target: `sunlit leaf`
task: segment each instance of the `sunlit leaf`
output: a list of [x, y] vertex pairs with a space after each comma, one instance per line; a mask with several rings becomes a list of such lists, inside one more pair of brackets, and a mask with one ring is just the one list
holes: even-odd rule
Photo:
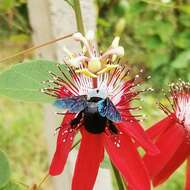
[[0, 0], [0, 10], [4, 11], [8, 11], [14, 7], [16, 1], [14, 0]]
[[190, 14], [190, 5], [182, 5], [181, 7], [180, 5], [180, 10], [188, 14]]
[[6, 155], [1, 150], [0, 153], [0, 189], [4, 187], [9, 181], [10, 177], [10, 172], [11, 174], [9, 162]]
[[[28, 101], [47, 102], [51, 101], [54, 99], [53, 98], [46, 95], [41, 92], [40, 89], [45, 87], [42, 81], [52, 79], [48, 72], [51, 71], [56, 74], [60, 76], [62, 76], [62, 74], [59, 70], [56, 65], [57, 63], [52, 61], [40, 60], [29, 60], [19, 64], [13, 66], [0, 74], [0, 95], [2, 95], [10, 97], [16, 99]], [[65, 74], [69, 77], [69, 71], [68, 71], [66, 66], [65, 65], [61, 65], [61, 67]]]

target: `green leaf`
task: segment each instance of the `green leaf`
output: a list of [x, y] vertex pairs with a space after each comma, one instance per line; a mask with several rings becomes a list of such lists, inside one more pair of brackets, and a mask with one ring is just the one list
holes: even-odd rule
[[154, 27], [157, 32], [158, 36], [159, 35], [163, 42], [171, 41], [170, 40], [175, 31], [175, 25], [169, 22], [165, 21], [157, 21], [156, 23], [155, 21], [155, 25]]
[[190, 46], [190, 32], [189, 31], [186, 31], [182, 32], [176, 35], [175, 39], [174, 37], [174, 42], [177, 47], [182, 48], [189, 48]]
[[146, 38], [146, 44], [145, 42], [144, 46], [149, 49], [154, 49], [161, 48], [162, 47], [162, 43], [159, 37], [160, 36], [155, 35], [154, 36], [150, 36]]
[[190, 27], [190, 21], [189, 23], [190, 18], [190, 14], [188, 15], [184, 13], [182, 14], [180, 14], [179, 19], [180, 23], [184, 26], [186, 27]]
[[0, 189], [6, 185], [9, 181], [11, 172], [10, 169], [9, 161], [8, 160], [6, 155], [1, 150], [0, 152]]
[[175, 68], [186, 68], [190, 63], [190, 50], [185, 50], [187, 51], [184, 51], [177, 56], [176, 59], [170, 64]]
[[17, 184], [13, 182], [9, 182], [4, 188], [0, 189], [1, 190], [21, 190], [21, 187]]
[[166, 66], [169, 61], [170, 57], [168, 52], [166, 52], [168, 51], [164, 49], [165, 51], [161, 50], [163, 51], [158, 51], [151, 54], [149, 54], [148, 59], [148, 63], [150, 68], [152, 69], [156, 69], [162, 65], [166, 64]]
[[[63, 78], [62, 74], [61, 73], [58, 69], [56, 65], [57, 63], [52, 61], [40, 60], [28, 60], [24, 62], [13, 66], [9, 69], [0, 74], [0, 95], [2, 95], [10, 97], [16, 99], [27, 101], [48, 102], [52, 101], [55, 99], [41, 92], [40, 89], [47, 87], [42, 83], [45, 79], [46, 80], [52, 79], [48, 72], [51, 71], [57, 75]], [[66, 66], [65, 65], [61, 65], [61, 67], [64, 73], [70, 78], [69, 72]]]

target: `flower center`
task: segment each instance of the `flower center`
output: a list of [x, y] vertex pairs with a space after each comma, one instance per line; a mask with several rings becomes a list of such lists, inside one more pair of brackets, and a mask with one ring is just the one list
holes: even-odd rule
[[96, 73], [102, 69], [102, 64], [98, 58], [93, 58], [93, 59], [89, 61], [88, 66], [89, 71], [93, 72], [91, 73]]

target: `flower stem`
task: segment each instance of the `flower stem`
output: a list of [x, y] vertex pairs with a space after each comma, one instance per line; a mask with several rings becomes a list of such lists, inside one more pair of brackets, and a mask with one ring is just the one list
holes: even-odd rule
[[82, 15], [80, 3], [80, 0], [75, 0], [73, 1], [74, 3], [74, 7], [72, 8], [74, 8], [76, 20], [77, 26], [78, 31], [84, 35], [85, 35], [85, 31], [84, 26]]
[[125, 189], [122, 178], [119, 172], [115, 167], [111, 161], [111, 164], [115, 178], [118, 188], [118, 190], [125, 190]]
[[46, 182], [50, 175], [49, 174], [48, 172], [41, 181], [37, 187], [38, 190], [40, 190], [41, 186]]

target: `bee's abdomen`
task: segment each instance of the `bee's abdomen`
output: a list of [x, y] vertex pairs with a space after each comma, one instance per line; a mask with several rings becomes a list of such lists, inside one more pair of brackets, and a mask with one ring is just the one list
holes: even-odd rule
[[101, 101], [101, 98], [96, 97], [92, 97], [88, 102], [86, 107], [83, 113], [84, 113], [84, 118], [83, 116], [84, 121], [84, 125], [86, 129], [88, 132], [96, 134], [104, 132], [106, 125], [107, 120], [106, 117], [103, 117], [99, 114], [98, 109], [98, 104], [97, 104], [100, 99]]
[[84, 123], [85, 127], [88, 132], [96, 134], [104, 132], [106, 125], [106, 121], [107, 121], [105, 117], [99, 116], [101, 115], [97, 112], [93, 113], [86, 113], [85, 111], [84, 118]]

